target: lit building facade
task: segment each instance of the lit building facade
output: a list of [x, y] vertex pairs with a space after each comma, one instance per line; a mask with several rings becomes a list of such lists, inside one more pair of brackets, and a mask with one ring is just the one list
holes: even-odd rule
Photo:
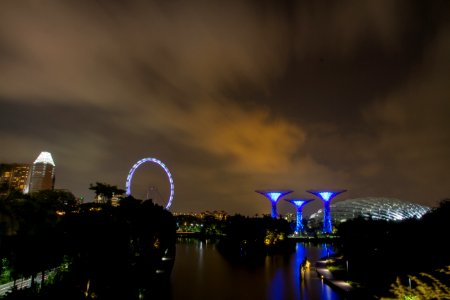
[[55, 164], [50, 153], [48, 152], [41, 152], [40, 154], [34, 162], [31, 168], [30, 180], [29, 184], [29, 188], [27, 192], [31, 193], [36, 192], [42, 190], [53, 190], [54, 186], [55, 178]]
[[14, 189], [23, 192], [27, 190], [28, 181], [30, 172], [30, 164], [0, 164], [0, 193], [5, 193]]

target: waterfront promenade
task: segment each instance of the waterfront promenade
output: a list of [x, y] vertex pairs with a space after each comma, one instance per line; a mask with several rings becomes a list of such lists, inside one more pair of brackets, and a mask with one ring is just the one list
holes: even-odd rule
[[332, 273], [326, 268], [326, 261], [324, 260], [318, 260], [315, 265], [316, 266], [316, 270], [318, 274], [323, 280], [325, 283], [338, 290], [346, 294], [352, 291], [352, 287], [350, 284], [343, 280], [339, 280], [335, 278], [334, 277]]

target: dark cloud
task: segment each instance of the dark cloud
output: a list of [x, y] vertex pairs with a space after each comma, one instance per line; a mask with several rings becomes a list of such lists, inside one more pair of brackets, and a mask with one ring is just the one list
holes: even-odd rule
[[[325, 187], [348, 188], [347, 197], [368, 196], [392, 196], [431, 205], [449, 196], [449, 181], [445, 175], [450, 145], [448, 118], [450, 114], [449, 63], [450, 28], [447, 1], [373, 1], [328, 2], [314, 1], [291, 2], [229, 1], [225, 3], [206, 1], [47, 1], [3, 1], [0, 5], [0, 157], [1, 161], [32, 161], [43, 149], [52, 152], [57, 166], [57, 187], [71, 189], [78, 195], [90, 197], [89, 182], [102, 181], [123, 186], [128, 170], [141, 157], [157, 157], [166, 163], [174, 175], [176, 190], [174, 210], [189, 211], [220, 209], [251, 214], [268, 212], [268, 205], [254, 189], [275, 187], [295, 189], [297, 196], [305, 197], [304, 189]], [[164, 176], [150, 168], [135, 179], [138, 185], [162, 184]], [[167, 195], [167, 185], [160, 192]]]

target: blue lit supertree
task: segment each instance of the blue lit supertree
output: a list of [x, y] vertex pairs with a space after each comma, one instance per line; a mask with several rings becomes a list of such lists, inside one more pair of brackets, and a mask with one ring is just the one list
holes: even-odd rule
[[296, 226], [295, 231], [296, 233], [300, 233], [304, 231], [303, 219], [302, 214], [303, 206], [308, 203], [314, 200], [312, 199], [284, 199], [284, 200], [293, 204], [296, 208]]
[[340, 194], [346, 191], [347, 190], [309, 190], [306, 192], [308, 192], [318, 197], [323, 201], [324, 211], [323, 215], [324, 215], [323, 225], [322, 232], [326, 234], [332, 233], [332, 224], [330, 208], [330, 203], [333, 198], [339, 194]]
[[261, 194], [268, 198], [271, 202], [272, 206], [272, 210], [271, 214], [272, 218], [276, 218], [278, 217], [277, 208], [277, 203], [280, 198], [288, 194], [294, 192], [291, 190], [256, 190], [256, 192]]

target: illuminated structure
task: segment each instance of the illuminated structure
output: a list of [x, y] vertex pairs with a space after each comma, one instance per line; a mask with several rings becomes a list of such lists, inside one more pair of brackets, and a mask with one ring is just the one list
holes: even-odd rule
[[4, 193], [15, 189], [20, 191], [25, 192], [27, 188], [30, 169], [30, 164], [0, 164], [0, 193]]
[[[338, 224], [355, 218], [361, 217], [367, 219], [391, 221], [398, 221], [410, 218], [416, 218], [420, 219], [423, 215], [432, 209], [429, 207], [414, 203], [402, 201], [396, 198], [376, 197], [365, 197], [363, 198], [348, 199], [344, 201], [332, 204], [331, 205], [331, 213], [334, 224]], [[323, 210], [321, 209], [311, 215], [308, 222], [313, 226], [319, 223], [323, 218]]]
[[302, 214], [303, 206], [308, 203], [314, 200], [312, 199], [284, 199], [284, 200], [293, 204], [296, 208], [297, 217], [296, 218], [296, 225], [295, 232], [298, 233], [303, 232], [304, 230], [303, 219]]
[[338, 195], [346, 191], [347, 190], [334, 190], [336, 191], [328, 190], [308, 190], [307, 192], [312, 194], [320, 198], [323, 202], [323, 223], [322, 232], [326, 234], [332, 233], [332, 223], [330, 209], [330, 203], [333, 198]]
[[126, 180], [126, 195], [131, 195], [131, 185], [132, 177], [136, 169], [142, 164], [147, 162], [154, 163], [161, 167], [165, 172], [168, 177], [170, 188], [170, 193], [167, 204], [166, 203], [165, 209], [169, 209], [172, 203], [174, 195], [174, 184], [171, 173], [164, 163], [159, 160], [155, 158], [146, 158], [139, 160], [130, 170]]
[[272, 211], [271, 214], [272, 218], [276, 218], [278, 217], [277, 208], [277, 203], [280, 198], [288, 194], [294, 192], [291, 190], [256, 190], [256, 192], [261, 194], [268, 198], [271, 202], [272, 207]]
[[31, 193], [42, 190], [53, 190], [54, 186], [55, 174], [55, 164], [50, 153], [48, 152], [41, 152], [37, 158], [34, 162], [31, 169], [30, 179], [28, 191], [24, 191]]

